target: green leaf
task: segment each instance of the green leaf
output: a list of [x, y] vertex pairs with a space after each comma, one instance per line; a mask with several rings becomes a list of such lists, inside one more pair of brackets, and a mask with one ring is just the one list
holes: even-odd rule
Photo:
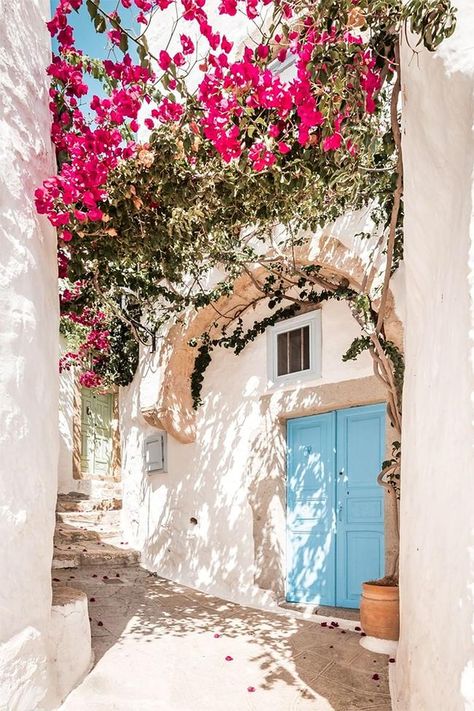
[[86, 4], [87, 8], [87, 9], [92, 20], [94, 20], [96, 17], [98, 13], [100, 2], [100, 0], [96, 0], [96, 2], [93, 2], [93, 0], [87, 0]]
[[95, 18], [94, 19], [94, 25], [96, 32], [100, 33], [104, 33], [106, 29], [106, 22], [104, 16], [97, 14]]
[[120, 50], [125, 54], [128, 50], [128, 39], [127, 35], [123, 32], [122, 32], [119, 45]]

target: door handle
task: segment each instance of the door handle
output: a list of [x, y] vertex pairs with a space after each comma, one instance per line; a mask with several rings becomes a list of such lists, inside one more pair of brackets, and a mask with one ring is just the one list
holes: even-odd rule
[[342, 516], [343, 506], [341, 502], [338, 507], [338, 519], [341, 523], [342, 521]]

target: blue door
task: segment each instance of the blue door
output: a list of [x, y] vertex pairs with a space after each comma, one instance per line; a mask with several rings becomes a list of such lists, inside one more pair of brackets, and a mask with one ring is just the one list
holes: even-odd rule
[[383, 460], [386, 406], [382, 404], [347, 409], [315, 416], [295, 419], [288, 422], [287, 529], [287, 601], [358, 608], [362, 581], [383, 577], [384, 568], [383, 490], [376, 481]]

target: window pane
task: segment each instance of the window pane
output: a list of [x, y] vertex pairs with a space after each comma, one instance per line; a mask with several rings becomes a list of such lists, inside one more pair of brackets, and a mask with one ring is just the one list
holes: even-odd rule
[[280, 376], [301, 371], [310, 369], [310, 349], [309, 345], [310, 327], [305, 325], [305, 327], [278, 334], [277, 339], [277, 375]]
[[285, 375], [289, 372], [288, 369], [288, 332], [284, 333], [278, 334], [277, 339], [277, 376]]
[[303, 348], [302, 346], [303, 357], [302, 370], [310, 370], [310, 344], [309, 346], [310, 340], [310, 326], [306, 326], [302, 329], [303, 341]]
[[302, 368], [302, 329], [298, 329], [289, 332], [289, 373], [299, 372]]

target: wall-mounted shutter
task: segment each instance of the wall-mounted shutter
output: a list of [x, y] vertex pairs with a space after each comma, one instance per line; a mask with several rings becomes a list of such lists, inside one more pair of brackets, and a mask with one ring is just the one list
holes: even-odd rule
[[162, 472], [166, 471], [166, 437], [164, 432], [160, 432], [159, 434], [148, 437], [145, 442], [145, 465], [147, 473]]

